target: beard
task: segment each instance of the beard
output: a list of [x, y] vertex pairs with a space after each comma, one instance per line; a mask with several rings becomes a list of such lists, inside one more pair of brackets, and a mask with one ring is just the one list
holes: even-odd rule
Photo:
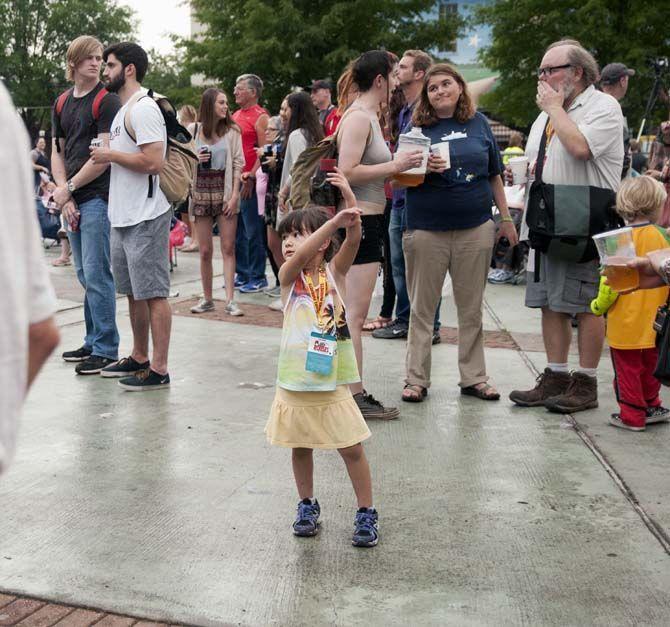
[[105, 86], [108, 92], [117, 93], [121, 90], [120, 89], [124, 87], [126, 81], [125, 78], [125, 74], [121, 73], [117, 78], [111, 79], [108, 82]]

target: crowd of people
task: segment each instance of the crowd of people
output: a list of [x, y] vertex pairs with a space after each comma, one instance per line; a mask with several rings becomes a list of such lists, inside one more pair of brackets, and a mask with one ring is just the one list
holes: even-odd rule
[[[192, 138], [196, 161], [189, 200], [174, 207], [164, 193], [161, 174], [170, 148], [164, 113], [142, 83], [148, 67], [148, 56], [138, 44], [124, 42], [104, 48], [93, 36], [73, 40], [66, 57], [67, 77], [74, 85], [54, 102], [51, 161], [40, 137], [32, 154], [36, 195], [62, 216], [63, 251], [57, 263], [68, 264], [70, 248], [79, 281], [85, 290], [83, 345], [63, 353], [63, 360], [76, 362], [75, 373], [115, 378], [126, 391], [167, 390], [171, 313], [169, 303], [168, 239], [175, 211], [190, 225], [190, 240], [184, 249], [199, 252], [203, 296], [191, 311], [198, 315], [213, 310], [213, 228], [219, 232], [226, 292], [224, 310], [230, 316], [245, 315], [234, 294], [266, 292], [284, 317], [276, 395], [266, 429], [269, 442], [290, 448], [300, 501], [293, 533], [308, 537], [317, 534], [321, 507], [314, 497], [312, 449], [339, 449], [358, 499], [353, 544], [373, 547], [379, 538], [378, 515], [373, 506], [370, 472], [361, 443], [370, 433], [365, 420], [398, 418], [399, 408], [384, 405], [364, 386], [364, 329], [377, 339], [407, 339], [406, 376], [399, 394], [404, 402], [423, 403], [431, 386], [431, 346], [440, 342], [440, 306], [444, 281], [449, 274], [457, 313], [460, 393], [487, 402], [501, 399], [486, 369], [482, 312], [486, 282], [507, 282], [513, 265], [525, 260], [526, 306], [540, 309], [547, 365], [532, 389], [512, 391], [510, 398], [516, 405], [569, 414], [598, 406], [597, 371], [606, 334], [613, 352], [618, 413], [609, 418], [613, 425], [635, 431], [670, 418], [659, 397], [660, 384], [651, 375], [657, 354], [651, 322], [657, 306], [669, 296], [666, 286], [610, 298], [607, 325], [596, 301], [603, 298], [598, 259], [561, 255], [558, 246], [539, 247], [520, 218], [535, 188], [569, 186], [615, 194], [618, 214], [633, 228], [639, 255], [670, 246], [659, 225], [667, 226], [667, 189], [670, 184], [670, 121], [663, 124], [651, 157], [643, 163], [627, 131], [620, 105], [634, 71], [617, 62], [600, 70], [594, 57], [575, 40], [561, 40], [548, 47], [538, 69], [537, 106], [541, 110], [526, 140], [517, 133], [502, 154], [486, 117], [479, 112], [466, 80], [452, 65], [435, 62], [424, 50], [408, 50], [400, 57], [383, 50], [367, 51], [350, 62], [337, 82], [337, 105], [328, 80], [315, 80], [310, 90], [288, 93], [275, 116], [262, 106], [263, 80], [253, 73], [239, 76], [233, 91], [235, 110], [223, 89], [205, 89], [198, 108], [181, 107], [178, 118]], [[316, 150], [329, 150], [337, 162], [326, 178], [339, 197], [337, 207], [295, 206], [296, 188], [304, 183], [299, 165]], [[128, 297], [133, 349], [120, 359], [115, 292]], [[384, 299], [379, 317], [366, 321], [380, 268], [384, 274]], [[527, 172], [513, 191], [507, 160], [527, 156]], [[572, 318], [578, 326], [579, 366], [571, 372], [568, 365]], [[428, 149], [397, 150], [401, 137], [416, 128]], [[266, 270], [268, 260], [276, 282], [269, 286]]]

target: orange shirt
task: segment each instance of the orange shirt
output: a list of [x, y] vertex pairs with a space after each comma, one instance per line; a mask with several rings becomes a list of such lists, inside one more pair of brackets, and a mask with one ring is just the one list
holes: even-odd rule
[[[656, 334], [652, 326], [658, 307], [665, 303], [668, 297], [668, 286], [652, 289], [641, 289], [631, 293], [619, 296], [607, 313], [607, 337], [610, 347], [617, 349], [639, 349], [654, 348], [656, 340]], [[644, 256], [649, 252], [665, 248], [670, 248], [670, 244], [656, 226], [649, 224], [645, 225], [633, 225], [633, 238], [638, 256]]]
[[253, 167], [256, 161], [257, 157], [255, 150], [257, 143], [256, 123], [259, 117], [269, 114], [264, 108], [256, 104], [249, 108], [235, 111], [232, 115], [233, 120], [237, 123], [241, 130], [242, 146], [245, 162], [243, 172], [249, 172]]

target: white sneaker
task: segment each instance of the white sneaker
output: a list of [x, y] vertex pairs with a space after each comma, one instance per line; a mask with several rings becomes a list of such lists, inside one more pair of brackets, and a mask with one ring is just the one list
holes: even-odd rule
[[282, 299], [276, 299], [269, 304], [269, 308], [274, 311], [276, 311], [283, 312], [284, 306], [281, 300]]
[[205, 300], [203, 297], [198, 303], [198, 304], [194, 306], [190, 309], [191, 313], [197, 314], [204, 313], [209, 311], [213, 311], [215, 308], [213, 301]]
[[237, 317], [245, 315], [243, 312], [234, 301], [229, 301], [223, 310], [229, 315]]

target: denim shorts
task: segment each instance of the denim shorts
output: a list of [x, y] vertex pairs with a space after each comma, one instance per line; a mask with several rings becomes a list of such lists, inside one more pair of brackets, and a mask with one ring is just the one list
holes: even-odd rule
[[169, 265], [169, 237], [172, 211], [168, 210], [157, 218], [126, 227], [112, 227], [111, 232], [111, 251], [112, 271], [117, 293], [131, 296], [138, 301], [154, 298], [167, 298], [170, 290]]

